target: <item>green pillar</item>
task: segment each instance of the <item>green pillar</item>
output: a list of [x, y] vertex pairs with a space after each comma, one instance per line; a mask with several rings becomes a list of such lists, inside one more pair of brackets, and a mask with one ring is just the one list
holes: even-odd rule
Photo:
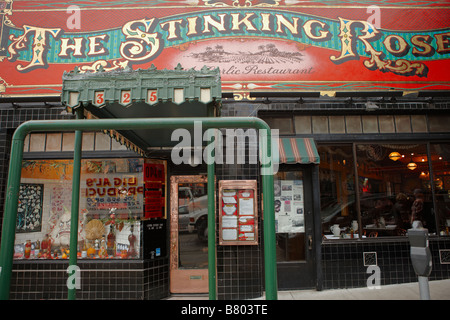
[[[69, 267], [68, 272], [73, 272], [68, 276], [74, 279], [75, 273], [77, 271], [72, 267], [77, 267], [77, 253], [78, 231], [79, 206], [80, 188], [81, 161], [82, 145], [82, 131], [76, 129], [75, 134], [74, 149], [73, 166], [72, 189], [71, 217], [70, 232], [70, 246]], [[75, 283], [73, 282], [68, 285], [68, 300], [76, 300], [76, 290]], [[83, 119], [83, 110], [80, 106], [76, 111], [77, 120]]]
[[[214, 153], [214, 149], [208, 154], [207, 173], [207, 183], [208, 205], [208, 270], [209, 292], [209, 300], [216, 300], [216, 231], [215, 200], [215, 170]], [[209, 137], [210, 143], [215, 143], [212, 134]]]
[[272, 155], [271, 132], [267, 125], [267, 128], [260, 131], [260, 135], [265, 133], [267, 137], [262, 137], [260, 146], [261, 150], [261, 161], [262, 165], [261, 172], [262, 178], [264, 218], [263, 222], [264, 242], [265, 279], [266, 300], [277, 300], [277, 289], [278, 291], [277, 278], [276, 251], [275, 222], [274, 205], [274, 183], [272, 161]]

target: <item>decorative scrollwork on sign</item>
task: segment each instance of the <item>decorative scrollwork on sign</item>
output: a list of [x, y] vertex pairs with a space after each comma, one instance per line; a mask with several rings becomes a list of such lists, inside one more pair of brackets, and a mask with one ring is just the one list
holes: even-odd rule
[[235, 92], [233, 93], [234, 97], [234, 100], [237, 101], [241, 101], [248, 100], [253, 101], [257, 99], [253, 98], [250, 96], [250, 92]]
[[384, 72], [389, 71], [397, 74], [404, 75], [409, 75], [426, 76], [427, 67], [423, 63], [417, 62], [411, 62], [405, 59], [400, 59], [395, 61], [389, 60], [383, 61], [380, 57], [382, 53], [374, 50], [370, 47], [369, 51], [371, 55], [370, 59], [364, 61], [364, 65], [369, 69], [378, 69]]
[[4, 79], [0, 77], [0, 95], [1, 93], [6, 91], [6, 87], [9, 86], [10, 86]]
[[9, 27], [15, 27], [15, 26], [9, 18], [10, 17], [5, 16], [4, 19], [3, 24]]
[[128, 61], [126, 60], [122, 61], [118, 60], [114, 60], [109, 62], [105, 60], [99, 60], [89, 65], [84, 65], [79, 67], [79, 73], [94, 72], [106, 72], [115, 70], [120, 69], [125, 69], [128, 65]]
[[12, 15], [12, 10], [13, 0], [2, 0], [4, 1], [0, 1], [0, 14], [11, 15]]
[[205, 0], [203, 1], [206, 6], [225, 7], [263, 7], [278, 6], [281, 0]]

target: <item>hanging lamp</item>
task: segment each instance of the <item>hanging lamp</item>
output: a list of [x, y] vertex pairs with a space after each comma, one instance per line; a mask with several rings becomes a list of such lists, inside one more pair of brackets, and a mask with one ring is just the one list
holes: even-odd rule
[[401, 154], [395, 151], [393, 153], [392, 151], [389, 155], [389, 158], [394, 161], [396, 161], [400, 159], [402, 157]]

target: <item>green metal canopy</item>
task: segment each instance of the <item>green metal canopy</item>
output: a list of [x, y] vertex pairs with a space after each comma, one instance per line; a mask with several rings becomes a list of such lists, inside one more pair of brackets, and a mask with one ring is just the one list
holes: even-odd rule
[[[192, 69], [184, 70], [180, 64], [173, 70], [158, 70], [153, 65], [148, 69], [133, 70], [129, 68], [120, 71], [106, 72], [100, 67], [95, 73], [82, 72], [77, 68], [63, 75], [62, 102], [65, 106], [74, 109], [83, 107], [88, 118], [175, 118], [210, 117], [219, 115], [222, 95], [221, 90], [220, 70], [204, 67], [199, 70]], [[117, 131], [107, 130], [109, 134], [120, 142], [144, 155], [148, 149], [154, 147], [170, 147], [179, 142], [171, 141], [171, 130], [137, 129]]]

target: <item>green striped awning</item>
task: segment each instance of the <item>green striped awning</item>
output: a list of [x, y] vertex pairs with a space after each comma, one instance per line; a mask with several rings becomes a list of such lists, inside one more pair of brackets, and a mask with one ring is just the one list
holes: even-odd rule
[[314, 140], [311, 138], [279, 138], [279, 163], [292, 164], [316, 164], [320, 163], [320, 159]]

